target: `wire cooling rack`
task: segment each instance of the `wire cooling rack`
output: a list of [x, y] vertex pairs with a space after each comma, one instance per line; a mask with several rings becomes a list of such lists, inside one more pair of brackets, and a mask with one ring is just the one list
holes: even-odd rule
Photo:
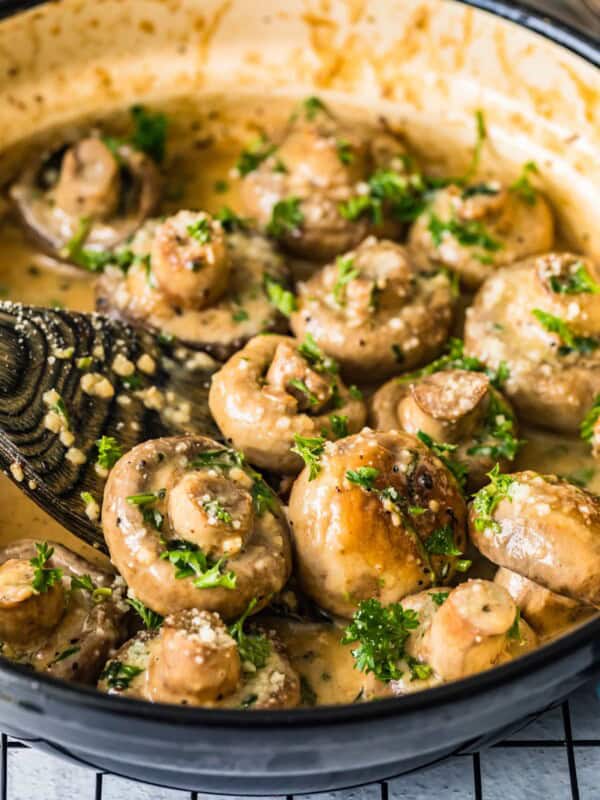
[[[304, 800], [441, 800], [598, 800], [600, 796], [600, 705], [591, 686], [578, 692], [568, 701], [544, 714], [513, 736], [479, 753], [466, 753], [452, 757], [432, 767], [394, 779], [350, 790], [303, 796]], [[99, 773], [56, 758], [6, 736], [0, 736], [0, 800], [156, 800], [200, 800], [207, 796], [197, 792], [182, 792], [137, 783], [106, 773]]]

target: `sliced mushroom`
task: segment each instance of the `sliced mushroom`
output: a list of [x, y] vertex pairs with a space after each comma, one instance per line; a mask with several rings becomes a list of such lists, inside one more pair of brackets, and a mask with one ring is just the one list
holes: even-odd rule
[[468, 309], [465, 331], [466, 350], [495, 370], [503, 362], [508, 368], [509, 376], [503, 389], [520, 415], [538, 425], [567, 433], [576, 433], [600, 388], [600, 268], [588, 258], [567, 253], [553, 253], [521, 262], [488, 279], [479, 292], [472, 307]]
[[290, 337], [269, 335], [253, 338], [242, 350], [235, 354], [213, 378], [209, 398], [210, 410], [226, 439], [245, 454], [251, 463], [274, 472], [296, 474], [302, 467], [302, 459], [292, 451], [295, 436], [334, 438], [356, 432], [362, 428], [366, 418], [365, 404], [362, 399], [349, 391], [337, 375], [337, 367], [331, 359], [324, 357], [314, 345], [301, 344]]
[[339, 362], [343, 374], [355, 380], [371, 382], [423, 364], [437, 355], [447, 338], [452, 318], [453, 302], [450, 281], [444, 273], [426, 274], [419, 272], [405, 248], [390, 241], [368, 237], [357, 249], [339, 257], [335, 263], [326, 266], [306, 282], [299, 285], [298, 308], [291, 316], [291, 328], [299, 339], [310, 333], [320, 347]]
[[437, 266], [443, 265], [457, 274], [467, 287], [476, 288], [499, 268], [523, 258], [550, 250], [554, 240], [554, 227], [552, 214], [547, 202], [538, 192], [525, 196], [494, 181], [463, 187], [453, 185], [437, 191], [431, 204], [413, 225], [409, 237], [409, 245], [419, 260]]
[[125, 275], [117, 268], [108, 268], [95, 285], [97, 310], [135, 322], [141, 322], [190, 346], [207, 352], [219, 360], [224, 360], [243, 346], [246, 341], [260, 332], [286, 330], [285, 317], [270, 303], [267, 285], [285, 285], [288, 273], [281, 257], [267, 239], [248, 230], [226, 233], [221, 224], [205, 213], [183, 210], [166, 219], [149, 221], [137, 234], [130, 245], [136, 259]]
[[51, 254], [67, 260], [71, 257], [65, 249], [70, 241], [84, 230], [85, 246], [94, 249], [111, 249], [134, 234], [148, 216], [156, 210], [160, 197], [160, 175], [153, 160], [127, 143], [116, 143], [112, 148], [101, 138], [91, 135], [72, 143], [64, 144], [35, 160], [27, 167], [10, 191], [24, 225]]
[[[402, 676], [386, 685], [371, 676], [364, 681], [367, 699], [389, 695], [401, 695], [469, 676], [497, 666], [535, 648], [537, 644], [537, 636], [520, 617], [517, 606], [506, 589], [494, 582], [476, 579], [465, 582], [453, 589], [441, 592], [437, 590], [424, 591], [403, 599], [402, 608], [417, 612], [419, 624], [409, 635], [405, 647], [406, 656], [400, 665], [403, 671]], [[424, 666], [429, 675], [421, 678], [414, 674], [414, 663]]]
[[217, 614], [195, 609], [190, 609], [168, 616], [158, 630], [142, 632], [124, 645], [106, 665], [98, 686], [100, 690], [125, 696], [142, 698], [149, 701], [210, 707], [254, 709], [272, 709], [298, 706], [300, 700], [300, 682], [274, 634], [259, 633], [266, 651], [264, 661], [257, 665], [244, 663], [238, 645]]
[[289, 517], [294, 539], [299, 579], [303, 590], [323, 608], [332, 613], [345, 617], [351, 616], [360, 601], [374, 597], [386, 604], [398, 601], [410, 593], [438, 582], [447, 583], [460, 563], [457, 558], [466, 546], [464, 500], [455, 479], [441, 462], [417, 439], [405, 433], [391, 432], [373, 432], [366, 429], [359, 434], [325, 445], [324, 452], [311, 469], [305, 468], [292, 487], [289, 508]]
[[[26, 538], [0, 550], [0, 637], [2, 641], [2, 656], [32, 666], [35, 670], [66, 679], [86, 683], [94, 682], [110, 652], [124, 640], [126, 633], [125, 616], [129, 608], [124, 601], [124, 585], [121, 579], [100, 569], [58, 544], [38, 543]], [[47, 545], [48, 559], [41, 557], [36, 545]]]
[[598, 612], [595, 608], [551, 591], [521, 575], [501, 566], [495, 576], [494, 581], [506, 589], [520, 609], [523, 616], [539, 637], [546, 639], [554, 637], [577, 624], [582, 622]]
[[470, 507], [469, 525], [471, 538], [477, 548], [494, 563], [513, 571], [556, 593], [589, 605], [600, 606], [600, 498], [552, 475], [540, 475], [530, 470], [496, 478], [476, 495]]
[[516, 437], [517, 427], [513, 412], [501, 393], [492, 386], [487, 374], [459, 369], [447, 369], [410, 381], [400, 378], [392, 379], [381, 387], [371, 399], [370, 416], [373, 427], [379, 430], [403, 430], [414, 435], [423, 433], [438, 442], [450, 445], [448, 449], [452, 458], [465, 466], [468, 471], [467, 487], [473, 492], [487, 482], [486, 475], [497, 462], [504, 471], [516, 455], [520, 444]]
[[[248, 214], [253, 217], [290, 251], [301, 256], [321, 261], [331, 258], [357, 245], [374, 226], [365, 214], [344, 212], [344, 206], [368, 190], [367, 180], [378, 167], [392, 169], [400, 181], [407, 181], [407, 152], [404, 143], [389, 131], [360, 129], [342, 124], [324, 107], [314, 114], [297, 116], [270, 155], [244, 177], [242, 195]], [[389, 234], [398, 233], [401, 227], [391, 214]]]
[[112, 469], [105, 489], [102, 516], [104, 534], [112, 560], [137, 598], [154, 611], [164, 615], [191, 608], [218, 612], [227, 620], [241, 615], [253, 599], [257, 599], [256, 612], [268, 603], [271, 595], [282, 588], [290, 574], [291, 562], [289, 535], [279, 502], [258, 473], [246, 466], [241, 455], [205, 437], [176, 437], [148, 441], [133, 448]]

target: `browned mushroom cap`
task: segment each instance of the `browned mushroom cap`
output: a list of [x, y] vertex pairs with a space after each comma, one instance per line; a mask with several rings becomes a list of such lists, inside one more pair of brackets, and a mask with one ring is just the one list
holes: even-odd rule
[[204, 437], [176, 437], [147, 441], [130, 450], [112, 469], [105, 489], [102, 517], [104, 534], [113, 561], [136, 596], [147, 606], [163, 615], [190, 608], [219, 612], [227, 620], [241, 615], [252, 599], [257, 598], [257, 611], [268, 603], [270, 596], [281, 589], [290, 574], [291, 560], [288, 530], [278, 501], [258, 474], [244, 464], [242, 456]]
[[407, 595], [436, 581], [445, 582], [452, 576], [459, 555], [465, 548], [465, 503], [455, 480], [443, 464], [417, 439], [405, 433], [390, 433], [366, 431], [325, 446], [324, 453], [312, 468], [305, 468], [293, 485], [288, 509], [294, 537], [299, 577], [303, 588], [322, 608], [345, 617], [351, 616], [360, 601], [373, 597], [385, 604], [399, 601]]
[[3, 641], [2, 655], [58, 677], [86, 683], [95, 681], [110, 651], [122, 641], [125, 635], [124, 621], [128, 608], [123, 599], [124, 586], [121, 580], [95, 566], [58, 544], [48, 545], [49, 559], [43, 563], [42, 570], [58, 570], [52, 581], [44, 581], [41, 588], [33, 589], [35, 567], [29, 562], [38, 555], [34, 540], [19, 540], [0, 551], [0, 574], [1, 588], [0, 635]]
[[250, 462], [278, 473], [296, 474], [302, 467], [302, 459], [292, 451], [296, 436], [337, 438], [361, 430], [366, 418], [366, 408], [362, 399], [349, 391], [337, 375], [336, 365], [316, 348], [314, 343], [302, 344], [289, 337], [269, 335], [253, 338], [242, 350], [235, 354], [213, 378], [209, 396], [210, 409], [225, 438], [245, 454]]
[[181, 211], [163, 221], [149, 220], [133, 239], [131, 248], [136, 257], [126, 275], [118, 268], [108, 268], [96, 283], [96, 303], [99, 311], [135, 322], [141, 322], [190, 346], [207, 352], [219, 360], [224, 360], [243, 346], [248, 339], [263, 331], [278, 331], [287, 329], [285, 318], [269, 301], [269, 287], [286, 284], [288, 276], [286, 266], [272, 244], [265, 238], [248, 230], [225, 234], [220, 224], [204, 212]]
[[217, 614], [191, 609], [168, 616], [159, 630], [141, 633], [124, 645], [106, 665], [98, 685], [98, 689], [114, 694], [141, 698], [151, 701], [211, 707], [258, 709], [293, 707], [300, 703], [300, 681], [274, 634], [259, 632], [266, 650], [264, 663], [257, 665], [242, 662], [238, 645]]
[[[298, 115], [286, 132], [274, 152], [244, 178], [242, 196], [247, 212], [280, 241], [290, 251], [305, 257], [323, 261], [356, 246], [371, 229], [371, 222], [362, 215], [355, 216], [344, 213], [342, 206], [365, 190], [365, 182], [377, 167], [385, 166], [404, 176], [406, 169], [406, 146], [392, 132], [345, 126], [326, 110], [310, 116]], [[400, 228], [393, 224], [387, 234], [395, 235]], [[289, 212], [281, 217], [280, 210]]]
[[546, 201], [539, 192], [527, 198], [495, 181], [462, 188], [455, 185], [439, 190], [430, 206], [414, 223], [409, 236], [409, 245], [420, 259], [437, 266], [443, 265], [457, 273], [466, 286], [474, 289], [499, 268], [531, 255], [549, 250], [553, 246], [554, 234], [553, 216]]
[[[406, 597], [402, 603], [403, 609], [417, 612], [419, 624], [409, 635], [405, 647], [407, 658], [402, 664], [403, 676], [386, 686], [370, 675], [365, 681], [365, 691], [368, 698], [405, 694], [478, 673], [514, 658], [534, 648], [537, 644], [537, 636], [519, 616], [517, 606], [506, 589], [494, 582], [479, 579], [467, 581], [448, 591], [430, 590]], [[413, 674], [409, 659], [429, 669], [429, 675], [420, 679]]]
[[466, 350], [495, 370], [503, 361], [510, 371], [504, 389], [519, 415], [539, 425], [563, 432], [575, 433], [600, 390], [600, 273], [591, 259], [567, 253], [552, 253], [521, 262], [488, 279], [477, 295], [474, 305], [468, 310], [465, 331]]
[[539, 637], [546, 638], [555, 637], [567, 629], [585, 620], [597, 613], [596, 609], [572, 599], [555, 593], [519, 574], [501, 566], [496, 573], [494, 581], [505, 588], [509, 593], [520, 610], [522, 615]]
[[379, 389], [371, 399], [370, 418], [372, 426], [379, 430], [403, 430], [414, 435], [422, 432], [436, 441], [451, 445], [453, 458], [465, 466], [468, 471], [467, 487], [473, 492], [487, 482], [486, 475], [498, 462], [501, 470], [506, 470], [519, 449], [516, 421], [509, 405], [500, 393], [493, 387], [485, 374], [452, 368], [425, 376], [412, 382], [399, 378], [390, 380]]
[[110, 249], [134, 234], [143, 222], [156, 208], [160, 195], [160, 177], [156, 166], [149, 157], [127, 144], [118, 144], [113, 151], [101, 138], [90, 136], [46, 154], [26, 168], [10, 191], [24, 224], [52, 254], [68, 260], [70, 255], [64, 249], [85, 223], [85, 246], [93, 248]]
[[338, 361], [343, 374], [355, 380], [373, 381], [423, 364], [437, 355], [447, 337], [452, 317], [453, 301], [449, 279], [442, 273], [425, 275], [419, 272], [405, 248], [390, 241], [369, 237], [357, 249], [337, 258], [336, 262], [323, 268], [305, 283], [299, 285], [298, 310], [291, 315], [291, 326], [298, 339], [310, 333], [319, 346]]
[[469, 523], [471, 538], [480, 551], [494, 563], [507, 568], [557, 593], [591, 605], [600, 605], [600, 500], [594, 495], [554, 476], [526, 471], [494, 478], [490, 485], [480, 490], [471, 504]]

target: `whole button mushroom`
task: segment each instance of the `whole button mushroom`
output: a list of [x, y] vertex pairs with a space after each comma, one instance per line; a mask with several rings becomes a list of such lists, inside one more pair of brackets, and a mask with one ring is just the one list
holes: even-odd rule
[[[395, 181], [405, 187], [410, 159], [403, 142], [391, 132], [380, 129], [373, 130], [342, 124], [318, 98], [308, 98], [276, 144], [263, 144], [237, 163], [243, 175], [242, 196], [246, 212], [292, 253], [319, 261], [331, 258], [357, 245], [372, 228], [385, 230], [382, 212], [375, 221], [367, 217], [369, 184], [365, 182], [372, 176], [377, 180], [377, 168], [390, 170]], [[396, 233], [401, 229], [398, 221], [394, 222], [393, 213], [388, 218], [389, 234]]]
[[421, 273], [405, 248], [391, 241], [369, 237], [356, 249], [341, 256], [298, 287], [298, 309], [291, 315], [290, 324], [298, 339], [310, 334], [324, 351], [338, 361], [343, 375], [353, 380], [371, 382], [419, 366], [435, 357], [447, 339], [453, 313], [453, 300], [450, 282], [446, 274]]
[[509, 373], [503, 390], [520, 416], [536, 424], [564, 433], [576, 433], [600, 390], [600, 273], [596, 264], [588, 258], [568, 253], [552, 253], [518, 263], [489, 278], [481, 288], [472, 307], [468, 309], [465, 330], [465, 349], [494, 370], [503, 362]]
[[243, 630], [244, 618], [228, 629], [217, 614], [197, 609], [188, 609], [168, 616], [160, 626], [148, 631], [142, 631], [120, 648], [106, 664], [97, 688], [108, 693], [140, 698], [154, 702], [210, 707], [253, 709], [272, 709], [298, 706], [300, 700], [300, 682], [297, 674], [290, 664], [279, 641], [273, 633], [256, 628], [249, 632]]
[[507, 475], [493, 471], [491, 481], [476, 494], [470, 506], [469, 521], [470, 537], [477, 548], [491, 561], [539, 584], [552, 592], [571, 598], [585, 605], [600, 606], [600, 500], [594, 495], [552, 475], [540, 475], [530, 470]]
[[291, 556], [288, 529], [278, 500], [258, 473], [246, 465], [241, 455], [209, 439], [196, 436], [150, 440], [135, 447], [120, 459], [111, 471], [105, 488], [102, 514], [103, 530], [112, 560], [137, 598], [155, 612], [164, 615], [191, 608], [217, 612], [227, 620], [237, 617], [254, 601], [258, 612], [283, 587], [291, 572]]
[[412, 379], [402, 377], [390, 380], [375, 393], [371, 400], [371, 424], [378, 430], [403, 430], [427, 441], [431, 439], [445, 447], [453, 460], [464, 466], [467, 472], [467, 486], [472, 492], [487, 482], [486, 474], [498, 463], [503, 471], [514, 459], [522, 443], [517, 438], [517, 425], [511, 408], [500, 392], [492, 386], [490, 379], [485, 373], [458, 369], [448, 369]]
[[95, 268], [82, 257], [83, 244], [90, 260], [104, 258], [107, 253], [130, 238], [156, 209], [160, 198], [161, 179], [154, 160], [128, 143], [115, 140], [113, 146], [99, 136], [92, 135], [62, 146], [31, 161], [9, 191], [25, 228], [54, 256], [82, 267]]
[[350, 617], [362, 600], [374, 598], [385, 604], [397, 602], [409, 594], [432, 585], [449, 581], [457, 568], [464, 569], [469, 565], [459, 558], [466, 546], [464, 499], [454, 477], [423, 443], [408, 434], [396, 432], [374, 432], [366, 429], [360, 433], [326, 445], [321, 455], [308, 459], [308, 464], [293, 485], [289, 505], [289, 517], [295, 545], [297, 572], [302, 589], [323, 608], [342, 617]]
[[254, 338], [228, 361], [213, 377], [209, 397], [209, 407], [220, 429], [228, 441], [245, 454], [251, 463], [277, 473], [297, 474], [303, 466], [302, 458], [295, 451], [296, 438], [339, 438], [361, 430], [366, 419], [366, 407], [357, 390], [347, 388], [338, 376], [335, 362], [323, 354], [310, 337], [302, 343], [288, 337], [268, 335]]
[[552, 213], [545, 198], [532, 187], [527, 193], [506, 186], [497, 181], [461, 186], [453, 184], [436, 192], [430, 205], [414, 224], [409, 235], [409, 246], [419, 260], [437, 267], [443, 265], [459, 276], [462, 283], [473, 290], [497, 270], [525, 257], [550, 250], [554, 240], [554, 227]]
[[150, 220], [138, 232], [131, 243], [132, 263], [126, 273], [114, 266], [107, 268], [96, 284], [96, 304], [99, 311], [134, 322], [142, 323], [195, 349], [202, 350], [219, 360], [225, 360], [249, 339], [262, 331], [286, 330], [285, 318], [272, 301], [273, 297], [292, 296], [285, 288], [287, 271], [281, 257], [267, 239], [230, 221], [222, 223], [205, 212], [182, 210], [162, 220]]

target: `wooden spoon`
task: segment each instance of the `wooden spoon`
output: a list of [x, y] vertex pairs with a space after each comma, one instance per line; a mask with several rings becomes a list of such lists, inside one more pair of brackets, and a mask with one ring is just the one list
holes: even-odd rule
[[19, 487], [62, 525], [89, 544], [106, 551], [100, 524], [93, 517], [94, 506], [80, 496], [85, 491], [101, 506], [105, 474], [97, 465], [98, 449], [96, 443], [102, 436], [114, 437], [123, 453], [146, 439], [186, 432], [197, 433], [220, 439], [220, 434], [210, 415], [207, 399], [211, 375], [221, 366], [207, 356], [176, 346], [149, 332], [103, 316], [0, 302], [0, 466]]

